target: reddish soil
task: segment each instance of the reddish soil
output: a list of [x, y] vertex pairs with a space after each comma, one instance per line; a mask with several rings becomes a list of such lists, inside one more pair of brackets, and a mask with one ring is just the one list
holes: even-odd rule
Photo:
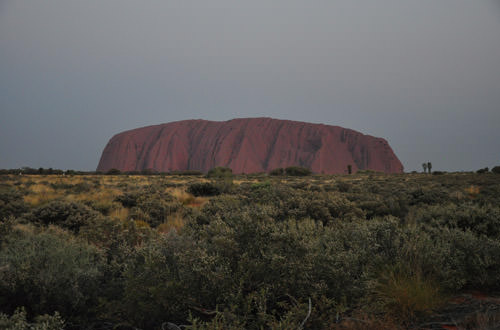
[[500, 329], [500, 297], [496, 294], [474, 291], [469, 291], [451, 298], [446, 306], [434, 313], [423, 322], [419, 322], [412, 327], [412, 329], [440, 329], [455, 330], [478, 329]]

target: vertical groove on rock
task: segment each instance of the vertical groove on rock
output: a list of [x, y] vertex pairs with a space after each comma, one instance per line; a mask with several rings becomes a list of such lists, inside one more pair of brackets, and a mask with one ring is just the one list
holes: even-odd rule
[[281, 131], [285, 124], [286, 123], [282, 122], [279, 124], [279, 128], [274, 132], [276, 132], [270, 142], [271, 144], [269, 148], [262, 167], [268, 170], [272, 170], [273, 169], [269, 169], [269, 162], [270, 158], [275, 154], [273, 154], [275, 150], [275, 146], [279, 137], [279, 135]]

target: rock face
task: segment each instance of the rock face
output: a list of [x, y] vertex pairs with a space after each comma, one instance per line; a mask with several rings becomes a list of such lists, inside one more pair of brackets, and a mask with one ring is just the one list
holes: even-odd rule
[[124, 171], [151, 169], [163, 172], [187, 170], [199, 170], [205, 172], [216, 166], [230, 167], [234, 173], [243, 173], [266, 172], [279, 167], [296, 166], [304, 166], [317, 173], [347, 173], [347, 166], [351, 164], [353, 173], [360, 169], [367, 169], [389, 173], [401, 173], [404, 168], [385, 139], [370, 136], [342, 127], [267, 118], [251, 118], [247, 119], [235, 119], [223, 122], [199, 120], [187, 120], [129, 130], [118, 134], [111, 138], [103, 152], [97, 170], [106, 171], [114, 168]]

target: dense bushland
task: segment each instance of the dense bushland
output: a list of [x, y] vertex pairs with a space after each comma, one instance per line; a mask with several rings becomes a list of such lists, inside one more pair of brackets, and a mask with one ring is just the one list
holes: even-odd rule
[[223, 169], [217, 169], [209, 178], [150, 176], [50, 177], [0, 176], [0, 327], [27, 329], [158, 329], [184, 325], [189, 329], [245, 329], [334, 328], [353, 315], [366, 315], [363, 325], [381, 328], [409, 327], [444, 305], [448, 296], [470, 289], [490, 291], [500, 290], [500, 177], [492, 174], [390, 175], [372, 173], [338, 176], [285, 177], [281, 176], [235, 176]]

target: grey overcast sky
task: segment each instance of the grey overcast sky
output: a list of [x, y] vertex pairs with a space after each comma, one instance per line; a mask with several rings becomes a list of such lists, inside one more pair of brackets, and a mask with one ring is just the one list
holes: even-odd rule
[[94, 170], [104, 147], [110, 137], [123, 130], [184, 119], [228, 120], [234, 118], [262, 116], [343, 126], [387, 139], [407, 171], [420, 170], [422, 162], [431, 161], [435, 170], [460, 171], [500, 165], [500, 0], [249, 0], [171, 1], [91, 0], [79, 1], [57, 0], [0, 0], [0, 168], [35, 167]]

